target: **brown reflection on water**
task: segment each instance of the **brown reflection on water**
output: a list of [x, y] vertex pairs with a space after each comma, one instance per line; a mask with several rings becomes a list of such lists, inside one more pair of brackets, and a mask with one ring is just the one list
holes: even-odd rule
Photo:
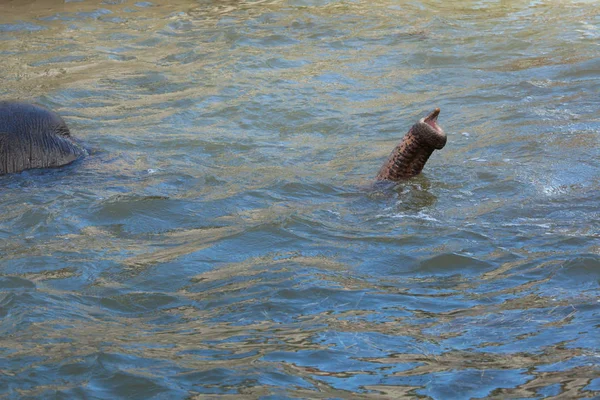
[[[568, 347], [561, 343], [528, 351], [506, 352], [449, 350], [434, 354], [424, 346], [468, 334], [474, 323], [463, 324], [461, 318], [490, 316], [508, 310], [548, 309], [548, 325], [570, 324], [577, 302], [549, 298], [527, 293], [532, 285], [513, 288], [512, 294], [523, 294], [498, 305], [478, 306], [439, 313], [411, 310], [412, 317], [427, 320], [417, 325], [403, 317], [381, 322], [368, 320], [378, 313], [374, 310], [362, 310], [358, 301], [351, 311], [337, 312], [333, 301], [331, 312], [311, 313], [316, 302], [328, 299], [308, 299], [304, 304], [306, 315], [297, 315], [294, 322], [282, 323], [270, 319], [267, 310], [262, 321], [244, 320], [217, 322], [217, 318], [264, 301], [260, 296], [243, 300], [235, 299], [260, 284], [265, 284], [260, 275], [268, 274], [268, 284], [282, 288], [293, 287], [303, 273], [295, 271], [317, 268], [322, 272], [315, 277], [343, 290], [366, 290], [397, 295], [407, 293], [403, 288], [372, 283], [357, 277], [348, 277], [349, 266], [329, 257], [287, 254], [267, 255], [230, 263], [190, 278], [188, 285], [169, 295], [197, 302], [233, 300], [228, 304], [204, 308], [188, 305], [156, 309], [143, 316], [125, 317], [106, 315], [102, 305], [109, 301], [126, 307], [136, 299], [123, 295], [98, 297], [90, 304], [90, 297], [74, 311], [83, 319], [57, 319], [31, 324], [18, 335], [3, 337], [3, 347], [12, 349], [7, 358], [14, 360], [32, 357], [28, 366], [10, 373], [18, 374], [28, 369], [41, 369], [52, 365], [71, 366], [83, 373], [98, 366], [96, 360], [85, 366], [84, 360], [110, 354], [126, 355], [148, 360], [146, 367], [136, 367], [136, 375], [157, 377], [164, 373], [160, 367], [153, 367], [151, 360], [167, 360], [178, 367], [199, 373], [221, 368], [244, 374], [255, 368], [274, 368], [312, 384], [312, 389], [290, 388], [287, 394], [315, 398], [346, 397], [372, 399], [391, 398], [395, 395], [413, 395], [426, 385], [368, 385], [376, 393], [354, 393], [337, 388], [323, 378], [343, 379], [371, 374], [375, 372], [351, 369], [335, 371], [314, 365], [300, 365], [288, 361], [268, 362], [263, 359], [275, 352], [331, 351], [331, 344], [317, 339], [321, 333], [350, 334], [361, 336], [376, 333], [398, 338], [399, 342], [414, 340], [416, 344], [404, 347], [413, 351], [392, 353], [382, 357], [360, 357], [354, 344], [338, 349], [378, 368], [407, 365], [408, 369], [387, 374], [385, 379], [404, 378], [434, 379], [436, 374], [460, 371], [478, 371], [481, 382], [487, 382], [486, 371], [521, 371], [530, 380], [513, 388], [497, 389], [490, 398], [509, 396], [531, 396], [542, 388], [559, 382], [562, 397], [586, 397], [584, 389], [598, 374], [595, 366], [579, 366], [552, 372], [540, 371], [536, 368], [568, 361], [588, 354], [582, 349]], [[174, 231], [170, 237], [176, 250], [160, 251], [129, 260], [132, 268], [147, 268], [156, 260], [170, 260], [188, 252], [188, 248], [201, 247], [215, 230]], [[23, 395], [37, 396], [47, 390], [68, 390], [69, 384], [54, 383], [19, 391]], [[43, 273], [26, 276], [39, 282], [49, 279], [68, 278], [70, 271], [53, 271], [49, 277]], [[269, 393], [270, 386], [256, 385], [238, 388], [239, 397], [254, 393]], [[40, 287], [36, 291], [56, 298], [70, 293]], [[177, 317], [177, 323], [166, 326], [156, 325], [156, 317]], [[378, 352], [379, 344], [368, 338], [360, 342]], [[223, 354], [223, 358], [202, 356], [202, 351]], [[481, 347], [500, 346], [504, 343], [483, 343]], [[439, 293], [427, 297], [443, 299], [447, 294]], [[437, 334], [426, 332], [437, 327], [443, 332]], [[259, 213], [253, 213], [255, 221], [262, 221]], [[580, 298], [581, 305], [594, 299]], [[410, 278], [413, 286], [419, 278]], [[110, 288], [100, 280], [95, 283]], [[228, 235], [227, 228], [218, 228]], [[423, 278], [431, 284], [436, 280]], [[238, 280], [230, 283], [232, 275]], [[488, 295], [498, 296], [500, 291]]]
[[[60, 88], [75, 87], [85, 87], [92, 88], [123, 77], [135, 76], [141, 72], [175, 72], [172, 65], [162, 65], [161, 60], [181, 51], [174, 42], [157, 32], [169, 32], [168, 25], [175, 20], [169, 17], [180, 12], [193, 12], [193, 18], [202, 18], [205, 30], [210, 31], [223, 14], [222, 6], [232, 11], [245, 7], [246, 2], [236, 1], [215, 3], [207, 7], [199, 7], [195, 1], [178, 1], [166, 3], [152, 3], [148, 6], [141, 7], [125, 2], [68, 2], [49, 0], [3, 2], [0, 24], [12, 24], [24, 21], [38, 27], [32, 32], [15, 34], [15, 40], [0, 42], [0, 49], [11, 52], [18, 51], [19, 57], [3, 57], [0, 66], [3, 71], [3, 89], [13, 97], [24, 98], [34, 98]], [[206, 62], [199, 61], [191, 64], [175, 63], [177, 74], [170, 75], [172, 79], [181, 78], [214, 62], [209, 57]], [[164, 101], [173, 94], [141, 99], [135, 107], [130, 98], [127, 104], [133, 108]], [[222, 41], [213, 41], [208, 54], [225, 51]], [[155, 46], [143, 44], [147, 40], [159, 39]], [[110, 39], [110, 35], [116, 33], [125, 39]], [[108, 107], [102, 113], [110, 113], [112, 108]], [[176, 20], [186, 20], [180, 16]]]
[[[288, 375], [301, 378], [312, 385], [312, 389], [290, 389], [288, 394], [318, 398], [345, 397], [373, 399], [388, 398], [400, 394], [414, 394], [422, 385], [373, 385], [368, 387], [378, 393], [354, 393], [336, 388], [320, 378], [329, 377], [341, 379], [373, 373], [360, 370], [330, 371], [314, 366], [302, 366], [285, 361], [277, 363], [262, 361], [272, 352], [287, 352], [327, 350], [329, 346], [316, 343], [314, 337], [324, 330], [316, 327], [325, 325], [328, 331], [347, 332], [382, 332], [393, 335], [408, 335], [419, 338], [418, 330], [412, 332], [401, 322], [387, 324], [389, 329], [379, 329], [373, 325], [338, 320], [348, 315], [307, 318], [299, 324], [278, 324], [267, 320], [237, 326], [230, 323], [209, 322], [209, 317], [224, 313], [224, 309], [207, 311], [192, 307], [183, 306], [165, 310], [160, 313], [179, 316], [179, 321], [174, 329], [169, 327], [157, 328], [153, 321], [155, 317], [129, 318], [113, 318], [109, 321], [89, 318], [84, 322], [54, 320], [31, 325], [17, 336], [3, 337], [3, 346], [11, 349], [8, 359], [32, 358], [31, 362], [21, 370], [12, 370], [12, 374], [19, 374], [26, 370], [42, 369], [46, 366], [59, 365], [80, 369], [79, 373], [90, 374], [86, 369], [100, 367], [94, 362], [85, 367], [84, 360], [111, 354], [129, 355], [149, 360], [145, 367], [136, 367], [136, 374], [150, 377], [163, 373], [159, 367], [154, 368], [150, 360], [170, 360], [179, 367], [200, 373], [220, 368], [246, 373], [248, 369], [276, 367]], [[551, 372], [536, 371], [536, 367], [567, 361], [584, 354], [582, 350], [558, 344], [535, 352], [499, 353], [449, 350], [440, 354], [431, 354], [422, 349], [412, 353], [395, 353], [385, 357], [360, 357], [361, 361], [384, 366], [417, 365], [406, 370], [392, 373], [389, 377], [426, 377], [441, 373], [460, 371], [479, 371], [481, 381], [486, 382], [486, 371], [522, 369], [529, 378], [528, 382], [512, 388], [497, 389], [490, 398], [502, 398], [506, 396], [533, 396], [538, 389], [557, 383], [561, 385], [560, 395], [569, 398], [586, 398], [585, 387], [599, 375], [595, 366], [582, 366]], [[48, 390], [66, 390], [73, 386], [59, 382], [20, 391], [21, 395], [33, 396]], [[239, 395], [268, 392], [269, 386], [256, 385], [248, 388], [238, 387]], [[227, 354], [222, 359], [198, 355], [203, 351]], [[96, 310], [89, 308], [87, 312], [93, 314]], [[352, 347], [343, 350], [351, 353]], [[55, 330], [57, 324], [64, 327]]]
[[[585, 386], [598, 376], [598, 368], [575, 359], [596, 355], [562, 342], [526, 348], [544, 328], [583, 328], [579, 338], [594, 335], [578, 318], [585, 306], [598, 303], [596, 293], [564, 289], [554, 274], [575, 251], [600, 253], [594, 224], [544, 225], [538, 230], [507, 224], [523, 215], [574, 209], [578, 199], [565, 197], [563, 208], [554, 210], [544, 197], [523, 198], [519, 189], [532, 186], [528, 166], [478, 156], [510, 150], [520, 130], [535, 129], [541, 119], [559, 119], [543, 129], [549, 135], [522, 136], [520, 162], [537, 161], [545, 174], [551, 163], [538, 155], [554, 147], [580, 153], [595, 148], [597, 134], [591, 129], [558, 135], [551, 131], [588, 117], [553, 110], [536, 90], [540, 107], [534, 121], [513, 121], [530, 86], [563, 103], [584, 98], [586, 82], [578, 89], [558, 73], [556, 79], [483, 74], [493, 72], [525, 74], [537, 68], [569, 67], [598, 55], [582, 48], [584, 41], [556, 41], [559, 51], [538, 47], [547, 54], [529, 54], [546, 31], [558, 36], [570, 33], [538, 22], [563, 20], [558, 2], [545, 2], [528, 7], [529, 1], [401, 4], [390, 2], [332, 2], [309, 9], [281, 1], [178, 1], [138, 7], [130, 2], [1, 1], [0, 24], [31, 23], [42, 30], [2, 32], [0, 67], [3, 95], [32, 99], [43, 97], [72, 114], [69, 121], [86, 126], [99, 141], [125, 143], [141, 155], [92, 157], [77, 171], [96, 170], [115, 178], [109, 183], [94, 175], [100, 189], [75, 199], [79, 214], [69, 215], [70, 204], [56, 206], [41, 216], [40, 231], [18, 232], [0, 244], [2, 262], [19, 264], [10, 274], [30, 281], [0, 294], [4, 307], [15, 307], [1, 345], [13, 366], [0, 372], [27, 382], [42, 380], [45, 372], [71, 366], [78, 374], [93, 373], [103, 356], [115, 354], [143, 358], [139, 366], [118, 365], [161, 382], [172, 366], [199, 372], [220, 368], [250, 376], [262, 367], [309, 382], [312, 388], [290, 387], [286, 394], [309, 398], [396, 398], [413, 395], [439, 375], [473, 371], [487, 384], [493, 371], [510, 371], [529, 380], [512, 388], [496, 388], [489, 398], [538, 396], [537, 390], [558, 383], [563, 398], [586, 397]], [[382, 193], [350, 187], [358, 180], [370, 179], [383, 158], [420, 114], [410, 106], [442, 99], [459, 112], [445, 114], [452, 141], [432, 162], [435, 173]], [[123, 223], [140, 224], [135, 209], [155, 197], [140, 195], [132, 200], [115, 192], [145, 193], [176, 181], [179, 185], [160, 203], [186, 202], [176, 214], [198, 220], [194, 227], [173, 227], [165, 220], [155, 229], [132, 234]], [[385, 276], [357, 270], [373, 258], [402, 251], [415, 259], [411, 274]], [[370, 368], [329, 369], [301, 353], [315, 351], [361, 360]], [[80, 385], [57, 372], [56, 383], [22, 384], [18, 394], [33, 396]], [[311, 244], [296, 252], [270, 247], [263, 238], [269, 234], [303, 239]], [[376, 394], [342, 390], [330, 381], [364, 377], [379, 375], [381, 383], [362, 386]], [[475, 329], [510, 329], [533, 326], [510, 338], [476, 342]], [[241, 210], [205, 220], [201, 203], [224, 200]], [[13, 198], [0, 212], [9, 223], [35, 207]], [[273, 394], [273, 386], [240, 384], [231, 399]], [[231, 252], [218, 261], [188, 262], [187, 257], [220, 246]], [[156, 166], [147, 159], [160, 150], [159, 162], [175, 166], [162, 178], [139, 174]], [[436, 223], [394, 224], [425, 209], [437, 215]], [[522, 9], [523, 32], [502, 32], [514, 12]], [[185, 270], [178, 287], [156, 272], [165, 267]], [[568, 234], [583, 240], [587, 247], [555, 248]], [[444, 263], [453, 255], [465, 253], [461, 267], [449, 272]], [[59, 235], [46, 234], [62, 212], [68, 220]], [[300, 356], [301, 362], [265, 360], [276, 352]], [[193, 162], [175, 164], [176, 159], [193, 151], [206, 151]], [[347, 334], [358, 340], [348, 345], [322, 340], [326, 334], [338, 339]], [[595, 8], [582, 6], [572, 19], [592, 17]], [[516, 350], [493, 351], [509, 342], [523, 340]], [[226, 244], [243, 237], [250, 243], [244, 250]], [[377, 334], [397, 340], [382, 351]], [[323, 222], [318, 211], [338, 212], [337, 218]], [[546, 91], [571, 89], [578, 94], [562, 97]], [[459, 341], [474, 342], [467, 351], [452, 348]], [[468, 139], [457, 134], [465, 124], [472, 134]], [[373, 204], [389, 200], [393, 205], [384, 211]], [[386, 352], [380, 356], [366, 357], [360, 351]], [[272, 69], [281, 59], [293, 66]], [[566, 296], [550, 297], [558, 290], [572, 291]], [[505, 212], [505, 206], [515, 203], [519, 211]], [[147, 277], [156, 279], [152, 287], [143, 286]], [[365, 306], [370, 296], [384, 299]], [[486, 38], [472, 33], [485, 27]], [[98, 209], [100, 217], [84, 220]], [[270, 311], [283, 302], [279, 315]], [[25, 305], [11, 303], [21, 295]], [[286, 309], [293, 294], [298, 302]], [[490, 217], [502, 213], [502, 223]], [[337, 190], [344, 194], [323, 199]], [[22, 311], [35, 314], [24, 320]], [[401, 377], [406, 385], [392, 384]]]

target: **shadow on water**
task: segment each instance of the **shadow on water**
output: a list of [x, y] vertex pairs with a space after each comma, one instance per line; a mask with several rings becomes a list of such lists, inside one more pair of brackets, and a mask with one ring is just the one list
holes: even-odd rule
[[421, 175], [402, 182], [378, 181], [366, 188], [368, 197], [372, 200], [382, 199], [395, 201], [394, 209], [399, 213], [417, 213], [422, 210], [431, 209], [435, 204], [437, 200], [436, 195], [431, 192], [431, 182], [425, 175]]
[[[598, 192], [600, 110], [597, 105], [598, 30], [596, 4], [585, 2], [458, 2], [209, 1], [52, 1], [0, 2], [0, 96], [36, 100], [62, 114], [76, 136], [94, 150], [91, 156], [65, 168], [0, 176], [0, 398], [206, 398], [218, 395], [233, 398], [594, 398], [600, 396], [598, 323], [600, 272]], [[440, 122], [448, 134], [448, 146], [433, 155], [421, 176], [401, 183], [374, 183], [375, 172], [406, 130], [432, 106], [441, 107]]]

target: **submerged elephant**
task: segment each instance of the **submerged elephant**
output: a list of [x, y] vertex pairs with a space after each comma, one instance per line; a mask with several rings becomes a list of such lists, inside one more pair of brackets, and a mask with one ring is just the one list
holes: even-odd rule
[[[0, 101], [0, 175], [22, 171], [28, 169], [58, 167], [66, 165], [84, 156], [87, 152], [84, 147], [71, 137], [69, 129], [63, 119], [51, 110], [41, 106], [23, 102], [9, 101]], [[447, 138], [441, 127], [436, 122], [441, 109], [436, 108], [431, 114], [415, 123], [401, 142], [397, 145], [381, 168], [376, 179], [396, 181], [408, 178], [419, 174], [434, 150], [441, 149], [445, 146]]]
[[447, 138], [441, 127], [437, 123], [437, 118], [440, 112], [440, 108], [436, 108], [433, 112], [413, 125], [409, 131], [398, 145], [394, 149], [387, 160], [381, 168], [377, 176], [376, 180], [387, 180], [396, 181], [408, 178], [419, 174], [422, 170], [434, 150], [443, 148], [446, 144]]
[[71, 137], [68, 127], [62, 118], [52, 111], [44, 107], [28, 103], [15, 101], [0, 101], [0, 174], [14, 173], [29, 169], [58, 167], [66, 165], [82, 157], [87, 154], [85, 148]]

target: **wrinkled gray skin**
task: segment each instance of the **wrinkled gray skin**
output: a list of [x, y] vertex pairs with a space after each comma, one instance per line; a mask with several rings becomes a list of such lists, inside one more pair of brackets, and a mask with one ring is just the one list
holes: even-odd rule
[[441, 149], [445, 146], [447, 138], [441, 127], [437, 123], [437, 118], [440, 112], [440, 108], [436, 108], [432, 113], [415, 124], [404, 137], [402, 141], [397, 145], [381, 168], [376, 179], [381, 180], [397, 181], [409, 178], [419, 174], [422, 170], [434, 150]]
[[10, 173], [20, 172], [27, 169], [60, 167], [68, 164], [87, 154], [86, 150], [70, 136], [69, 130], [62, 118], [55, 113], [41, 106], [23, 102], [11, 101], [0, 101], [0, 175]]

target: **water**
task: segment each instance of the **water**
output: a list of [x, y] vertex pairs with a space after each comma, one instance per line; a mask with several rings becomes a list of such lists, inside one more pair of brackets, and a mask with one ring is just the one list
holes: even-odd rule
[[[59, 112], [92, 153], [84, 160], [58, 170], [30, 171], [0, 178], [0, 398], [185, 399], [227, 395], [231, 398], [598, 398], [600, 394], [600, 102], [600, 15], [595, 1], [281, 1], [56, 1], [0, 2], [0, 97], [37, 101]], [[412, 123], [438, 106], [442, 111], [439, 120], [449, 135], [447, 147], [434, 153], [421, 176], [389, 188], [371, 185], [381, 164]]]

